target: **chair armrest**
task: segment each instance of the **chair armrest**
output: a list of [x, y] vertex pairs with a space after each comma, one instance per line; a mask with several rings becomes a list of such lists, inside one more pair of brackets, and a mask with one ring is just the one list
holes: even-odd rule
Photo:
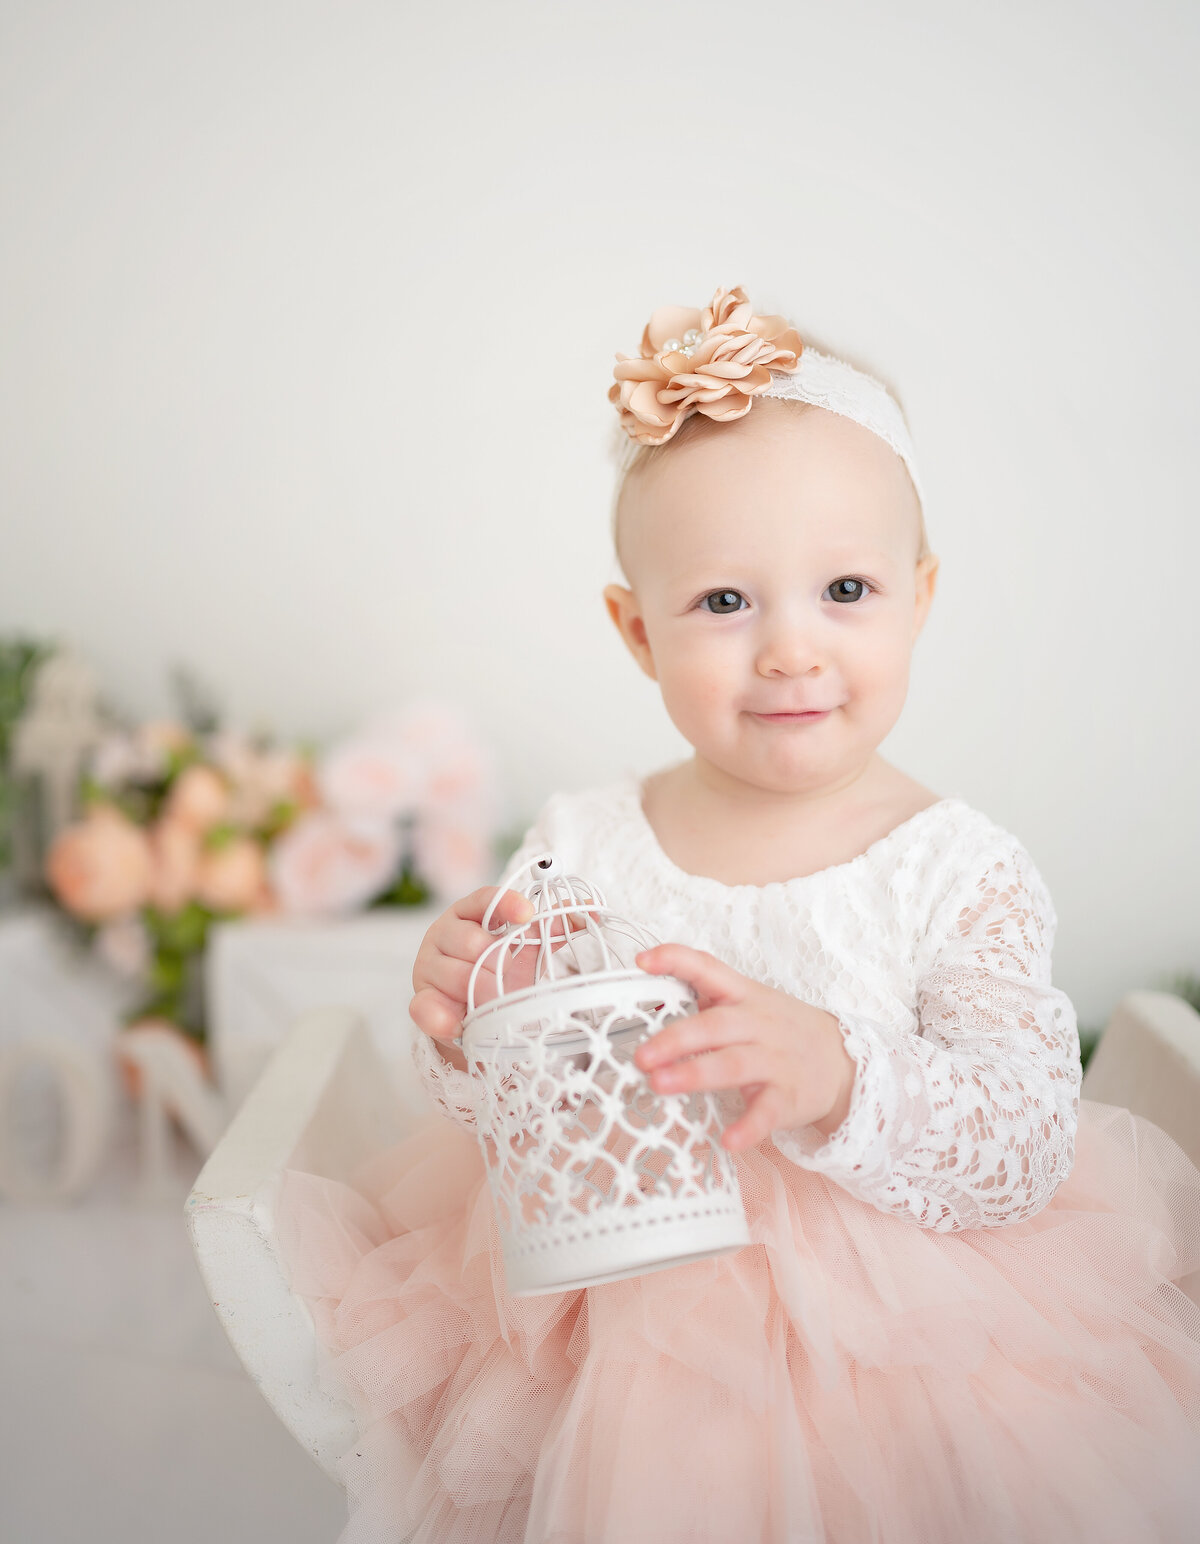
[[284, 1168], [298, 1168], [334, 1179], [344, 1179], [369, 1155], [400, 1140], [409, 1121], [385, 1064], [373, 1046], [361, 1017], [351, 1009], [331, 1006], [300, 1018], [272, 1057], [202, 1169], [184, 1208], [195, 1257], [217, 1316], [243, 1366], [280, 1419], [337, 1484], [341, 1482], [335, 1463], [357, 1438], [354, 1411], [318, 1384], [317, 1336], [306, 1306], [289, 1288], [277, 1240], [278, 1201]]

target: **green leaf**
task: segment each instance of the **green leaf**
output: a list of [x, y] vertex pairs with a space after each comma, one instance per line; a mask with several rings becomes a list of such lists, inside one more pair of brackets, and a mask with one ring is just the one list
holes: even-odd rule
[[182, 991], [185, 978], [185, 962], [181, 955], [161, 948], [153, 958], [149, 972], [149, 981], [156, 995], [173, 996]]
[[222, 822], [213, 826], [205, 833], [201, 845], [205, 851], [218, 851], [224, 849], [242, 834], [237, 826], [228, 822]]
[[175, 913], [165, 913], [154, 907], [144, 907], [143, 917], [156, 949], [183, 956], [200, 952], [205, 946], [212, 913], [193, 899]]
[[264, 842], [270, 842], [291, 825], [300, 812], [301, 807], [296, 801], [280, 800], [275, 803], [265, 819], [257, 829], [257, 833]]
[[405, 865], [397, 879], [391, 887], [373, 900], [368, 909], [387, 907], [417, 906], [423, 904], [430, 899], [432, 892], [422, 879], [413, 872], [409, 866]]

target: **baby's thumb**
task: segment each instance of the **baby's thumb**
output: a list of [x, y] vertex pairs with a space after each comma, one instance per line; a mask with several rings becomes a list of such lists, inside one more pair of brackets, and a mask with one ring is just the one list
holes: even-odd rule
[[517, 891], [507, 889], [495, 904], [490, 921], [494, 924], [498, 922], [511, 925], [519, 925], [529, 920], [533, 915], [534, 909], [533, 904], [528, 897]]

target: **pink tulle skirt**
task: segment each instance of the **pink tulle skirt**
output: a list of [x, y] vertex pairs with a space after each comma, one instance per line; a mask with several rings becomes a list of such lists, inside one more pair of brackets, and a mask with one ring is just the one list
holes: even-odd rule
[[521, 1299], [508, 1295], [490, 1193], [475, 1137], [436, 1113], [345, 1185], [292, 1170], [285, 1175], [280, 1232], [294, 1287], [310, 1304], [325, 1351], [325, 1376], [356, 1407], [362, 1438], [340, 1462], [351, 1508], [342, 1544], [1040, 1544], [1190, 1544], [1200, 1538], [1200, 1307], [1179, 1283], [1200, 1268], [1200, 1172], [1166, 1132], [1123, 1109], [1083, 1100], [1073, 1172], [1036, 1217], [1002, 1228], [939, 1234], [872, 1208], [822, 1176], [789, 1163], [769, 1141], [736, 1158], [754, 1243], [734, 1253], [584, 1290]]

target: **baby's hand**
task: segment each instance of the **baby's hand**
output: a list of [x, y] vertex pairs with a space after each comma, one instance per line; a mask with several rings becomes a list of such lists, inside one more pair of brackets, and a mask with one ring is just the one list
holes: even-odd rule
[[[499, 937], [485, 930], [481, 922], [496, 893], [496, 887], [486, 886], [451, 905], [428, 929], [417, 954], [412, 977], [415, 994], [409, 1004], [410, 1017], [420, 1030], [447, 1045], [459, 1037], [467, 1007], [468, 986], [473, 967], [483, 951]], [[532, 984], [538, 950], [536, 937], [534, 943], [505, 959], [504, 986], [506, 993]], [[497, 904], [491, 920], [495, 924], [521, 924], [534, 914], [531, 900], [516, 891], [506, 890]], [[490, 961], [477, 976], [475, 998], [477, 1005], [490, 1000], [496, 995], [495, 973]], [[550, 937], [561, 940], [551, 948], [559, 948], [567, 932], [581, 929], [586, 925], [582, 915], [554, 918], [549, 927]], [[455, 1065], [466, 1067], [459, 1053], [449, 1054]]]
[[649, 1075], [650, 1087], [661, 1092], [740, 1088], [748, 1104], [745, 1113], [723, 1132], [722, 1145], [729, 1151], [755, 1145], [775, 1130], [810, 1124], [828, 1136], [841, 1124], [848, 1112], [856, 1064], [845, 1049], [836, 1016], [783, 992], [745, 977], [707, 953], [679, 944], [662, 944], [637, 956], [635, 964], [653, 974], [671, 974], [689, 983], [696, 994], [700, 1012], [672, 1022], [642, 1043], [633, 1055], [636, 1065]]

